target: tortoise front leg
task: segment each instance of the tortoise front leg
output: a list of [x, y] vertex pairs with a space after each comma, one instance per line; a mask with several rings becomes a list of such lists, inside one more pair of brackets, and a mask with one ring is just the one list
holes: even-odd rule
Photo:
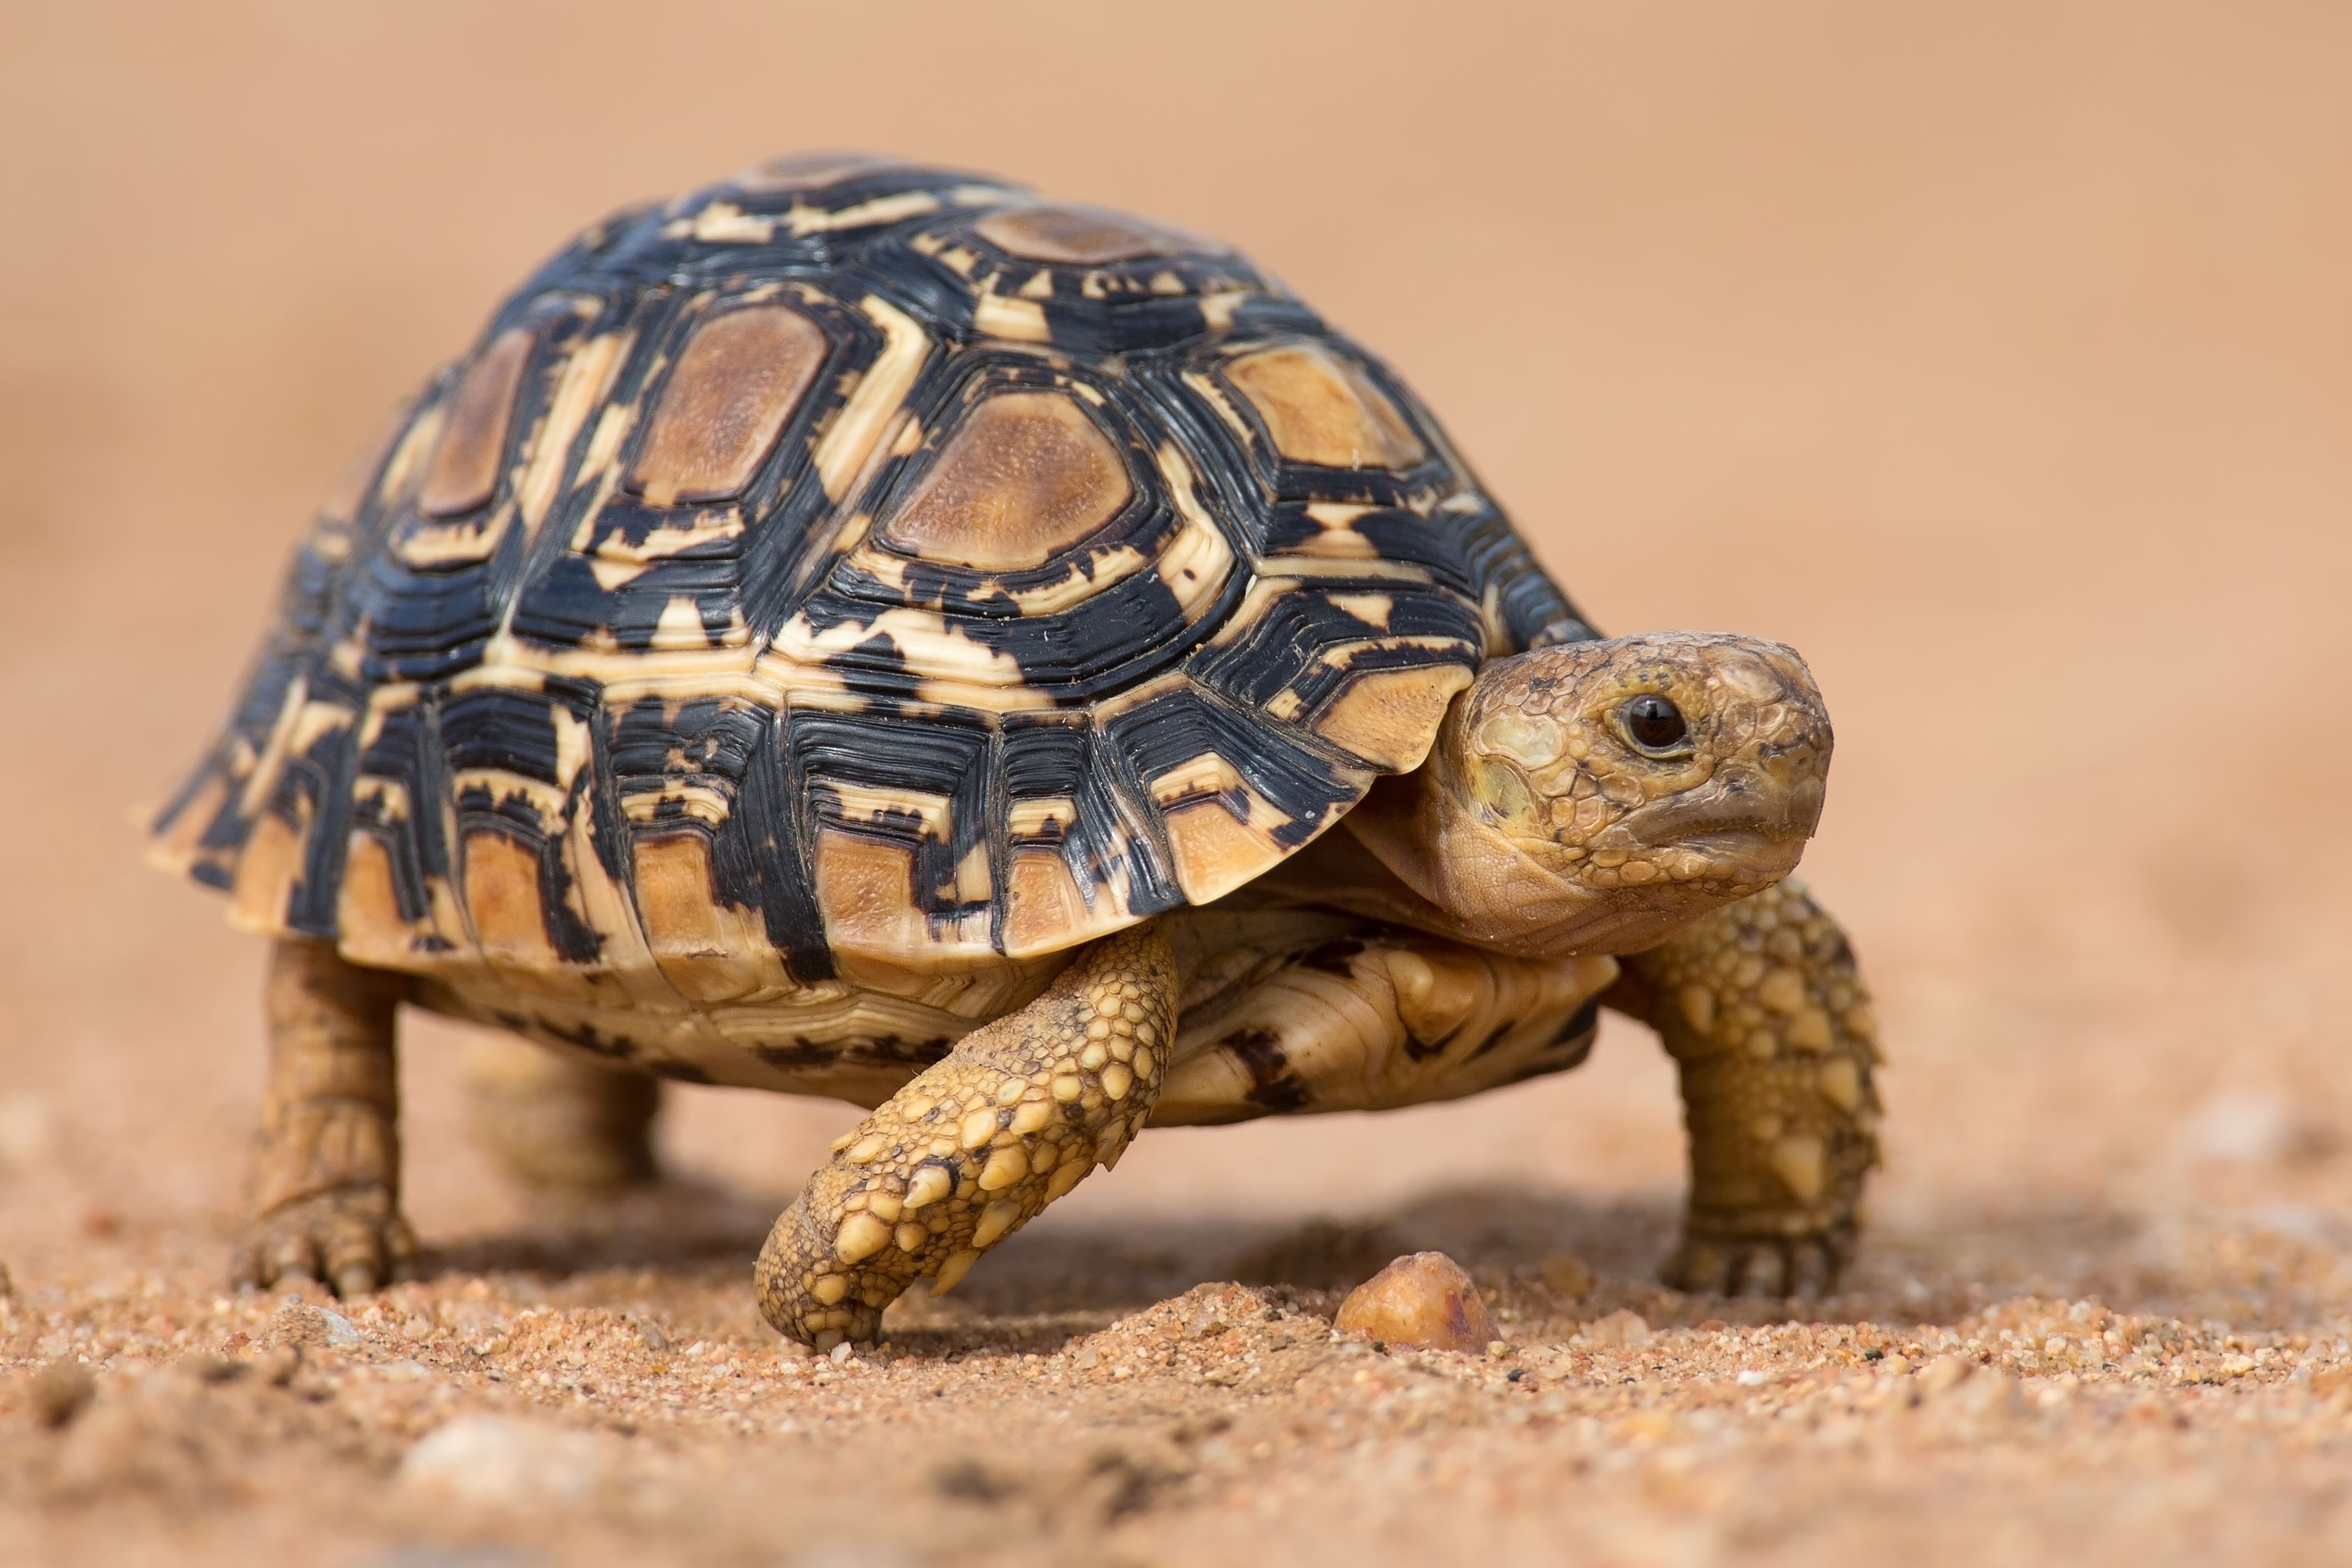
[[274, 947], [267, 994], [271, 1058], [249, 1178], [248, 1210], [232, 1268], [237, 1283], [257, 1288], [296, 1279], [319, 1279], [346, 1298], [372, 1290], [405, 1272], [414, 1256], [414, 1237], [398, 1210], [399, 1163], [394, 1020], [408, 984], [404, 976], [347, 964], [330, 942], [281, 938]]
[[755, 1285], [763, 1314], [785, 1336], [821, 1349], [877, 1337], [882, 1310], [918, 1277], [933, 1276], [935, 1293], [953, 1288], [982, 1253], [1070, 1190], [1097, 1163], [1114, 1164], [1159, 1098], [1176, 1015], [1176, 972], [1166, 939], [1150, 923], [1095, 942], [1029, 1005], [974, 1031], [834, 1145], [835, 1153], [775, 1226], [757, 1264]]
[[1658, 948], [1626, 960], [1633, 985], [1610, 999], [1653, 1025], [1679, 1067], [1689, 1135], [1692, 1185], [1684, 1239], [1663, 1270], [1665, 1283], [1686, 1291], [1811, 1296], [1832, 1286], [1854, 1250], [1864, 1176], [1877, 1162], [1874, 1025], [1844, 933], [1797, 883], [1791, 880], [1721, 909]]

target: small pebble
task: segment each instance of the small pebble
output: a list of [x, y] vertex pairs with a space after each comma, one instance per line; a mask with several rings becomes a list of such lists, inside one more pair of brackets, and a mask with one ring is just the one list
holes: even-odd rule
[[1398, 1258], [1349, 1294], [1338, 1311], [1336, 1328], [1363, 1333], [1392, 1344], [1479, 1353], [1498, 1336], [1470, 1278], [1449, 1258], [1440, 1252], [1423, 1252]]

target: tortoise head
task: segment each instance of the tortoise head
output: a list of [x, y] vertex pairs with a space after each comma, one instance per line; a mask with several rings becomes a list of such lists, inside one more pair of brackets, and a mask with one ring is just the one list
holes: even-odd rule
[[1821, 695], [1801, 658], [1780, 644], [1730, 635], [1673, 632], [1563, 645], [1490, 662], [1450, 709], [1428, 763], [1351, 826], [1386, 864], [1465, 933], [1490, 944], [1532, 952], [1629, 952], [1653, 946], [1700, 914], [1779, 881], [1794, 868], [1821, 816], [1833, 737]]

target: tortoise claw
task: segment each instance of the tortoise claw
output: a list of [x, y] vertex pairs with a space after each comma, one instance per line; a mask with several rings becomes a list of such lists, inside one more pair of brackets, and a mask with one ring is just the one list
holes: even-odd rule
[[1833, 1227], [1822, 1231], [1788, 1237], [1733, 1237], [1687, 1234], [1661, 1270], [1662, 1283], [1685, 1293], [1727, 1297], [1817, 1300], [1832, 1290], [1851, 1257], [1853, 1239], [1850, 1227]]
[[250, 1223], [239, 1242], [232, 1266], [232, 1278], [238, 1286], [258, 1289], [309, 1280], [323, 1284], [345, 1300], [368, 1293], [407, 1275], [414, 1262], [415, 1237], [386, 1191], [377, 1187], [317, 1194], [290, 1203]]

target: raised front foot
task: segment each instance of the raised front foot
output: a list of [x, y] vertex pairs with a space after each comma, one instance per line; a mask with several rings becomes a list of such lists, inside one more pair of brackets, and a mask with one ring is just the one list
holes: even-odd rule
[[785, 1336], [819, 1348], [877, 1338], [882, 1310], [918, 1277], [934, 1277], [934, 1295], [953, 1288], [982, 1253], [1074, 1187], [1097, 1163], [1113, 1164], [1158, 1100], [1175, 1019], [1175, 973], [1167, 942], [1149, 924], [1095, 942], [1030, 1005], [975, 1031], [833, 1146], [835, 1153], [776, 1224], [758, 1262], [755, 1283], [763, 1315]]
[[368, 1293], [411, 1275], [415, 1249], [414, 1236], [390, 1192], [379, 1187], [316, 1194], [295, 1201], [249, 1223], [239, 1238], [232, 1268], [233, 1281], [239, 1286], [260, 1289], [299, 1281], [317, 1281], [344, 1299]]
[[1685, 1237], [1662, 1272], [1665, 1284], [1707, 1294], [1811, 1297], [1832, 1290], [1855, 1251], [1863, 1182], [1877, 1160], [1874, 1028], [1866, 994], [1843, 932], [1796, 882], [1788, 882], [1717, 910], [1658, 949], [1627, 961], [1645, 990], [1648, 1016], [1680, 1068], [1690, 1143], [1692, 1190]]

